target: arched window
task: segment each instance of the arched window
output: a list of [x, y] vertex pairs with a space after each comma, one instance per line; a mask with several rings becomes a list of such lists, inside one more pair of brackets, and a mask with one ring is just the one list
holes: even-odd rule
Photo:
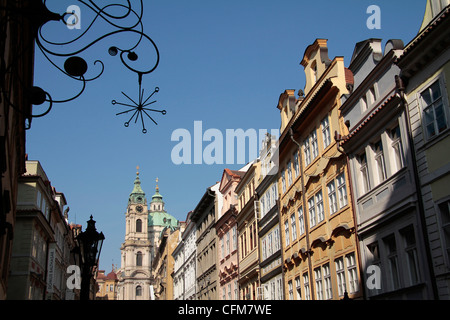
[[142, 220], [140, 219], [139, 218], [136, 222], [136, 232], [142, 232]]
[[142, 288], [141, 286], [137, 286], [135, 292], [135, 294], [138, 298], [138, 296], [142, 296]]
[[136, 266], [142, 266], [142, 254], [141, 252], [137, 252], [136, 257]]

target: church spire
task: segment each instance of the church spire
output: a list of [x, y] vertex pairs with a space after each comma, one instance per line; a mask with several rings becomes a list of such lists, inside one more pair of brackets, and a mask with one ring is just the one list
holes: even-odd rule
[[134, 186], [132, 191], [130, 195], [130, 199], [129, 200], [133, 202], [142, 202], [144, 197], [145, 197], [145, 193], [142, 189], [141, 187], [141, 183], [139, 177], [139, 165], [138, 167], [137, 165], [136, 170], [137, 168], [136, 177], [134, 181]]

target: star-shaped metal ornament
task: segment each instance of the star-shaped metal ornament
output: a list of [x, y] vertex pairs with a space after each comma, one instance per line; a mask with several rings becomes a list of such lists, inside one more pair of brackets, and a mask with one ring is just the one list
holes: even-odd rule
[[144, 89], [141, 89], [142, 76], [140, 74], [139, 79], [139, 99], [137, 103], [126, 94], [122, 90], [122, 94], [134, 104], [128, 104], [115, 101], [117, 100], [112, 100], [112, 105], [120, 105], [125, 106], [131, 109], [120, 112], [115, 115], [125, 114], [134, 111], [132, 117], [126, 122], [124, 124], [125, 127], [128, 127], [131, 121], [135, 118], [135, 122], [136, 124], [140, 116], [142, 124], [142, 131], [144, 134], [147, 133], [147, 129], [145, 127], [143, 113], [149, 118], [157, 125], [159, 124], [149, 115], [147, 111], [152, 112], [158, 112], [164, 115], [167, 113], [166, 110], [159, 110], [147, 108], [150, 105], [156, 102], [156, 100], [148, 102], [155, 93], [159, 92], [159, 88], [155, 87], [154, 91], [143, 101], [144, 97]]

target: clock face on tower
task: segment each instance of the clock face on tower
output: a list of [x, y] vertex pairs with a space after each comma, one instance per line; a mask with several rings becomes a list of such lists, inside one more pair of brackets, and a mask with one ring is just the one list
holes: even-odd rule
[[137, 206], [136, 209], [136, 211], [140, 213], [141, 212], [143, 211], [143, 207], [141, 206]]

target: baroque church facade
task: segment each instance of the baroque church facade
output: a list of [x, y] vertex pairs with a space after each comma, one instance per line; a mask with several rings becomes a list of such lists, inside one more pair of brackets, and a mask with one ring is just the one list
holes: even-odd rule
[[156, 254], [161, 233], [168, 228], [175, 229], [179, 227], [179, 221], [171, 215], [165, 211], [165, 204], [162, 196], [159, 192], [158, 179], [156, 179], [156, 190], [149, 204], [144, 191], [141, 189], [141, 182], [139, 178], [139, 173], [137, 171], [133, 189], [129, 196], [127, 208], [125, 215], [125, 240], [121, 247], [121, 267], [118, 273], [119, 281], [117, 295], [117, 300], [149, 300], [153, 298], [153, 274], [152, 265]]

